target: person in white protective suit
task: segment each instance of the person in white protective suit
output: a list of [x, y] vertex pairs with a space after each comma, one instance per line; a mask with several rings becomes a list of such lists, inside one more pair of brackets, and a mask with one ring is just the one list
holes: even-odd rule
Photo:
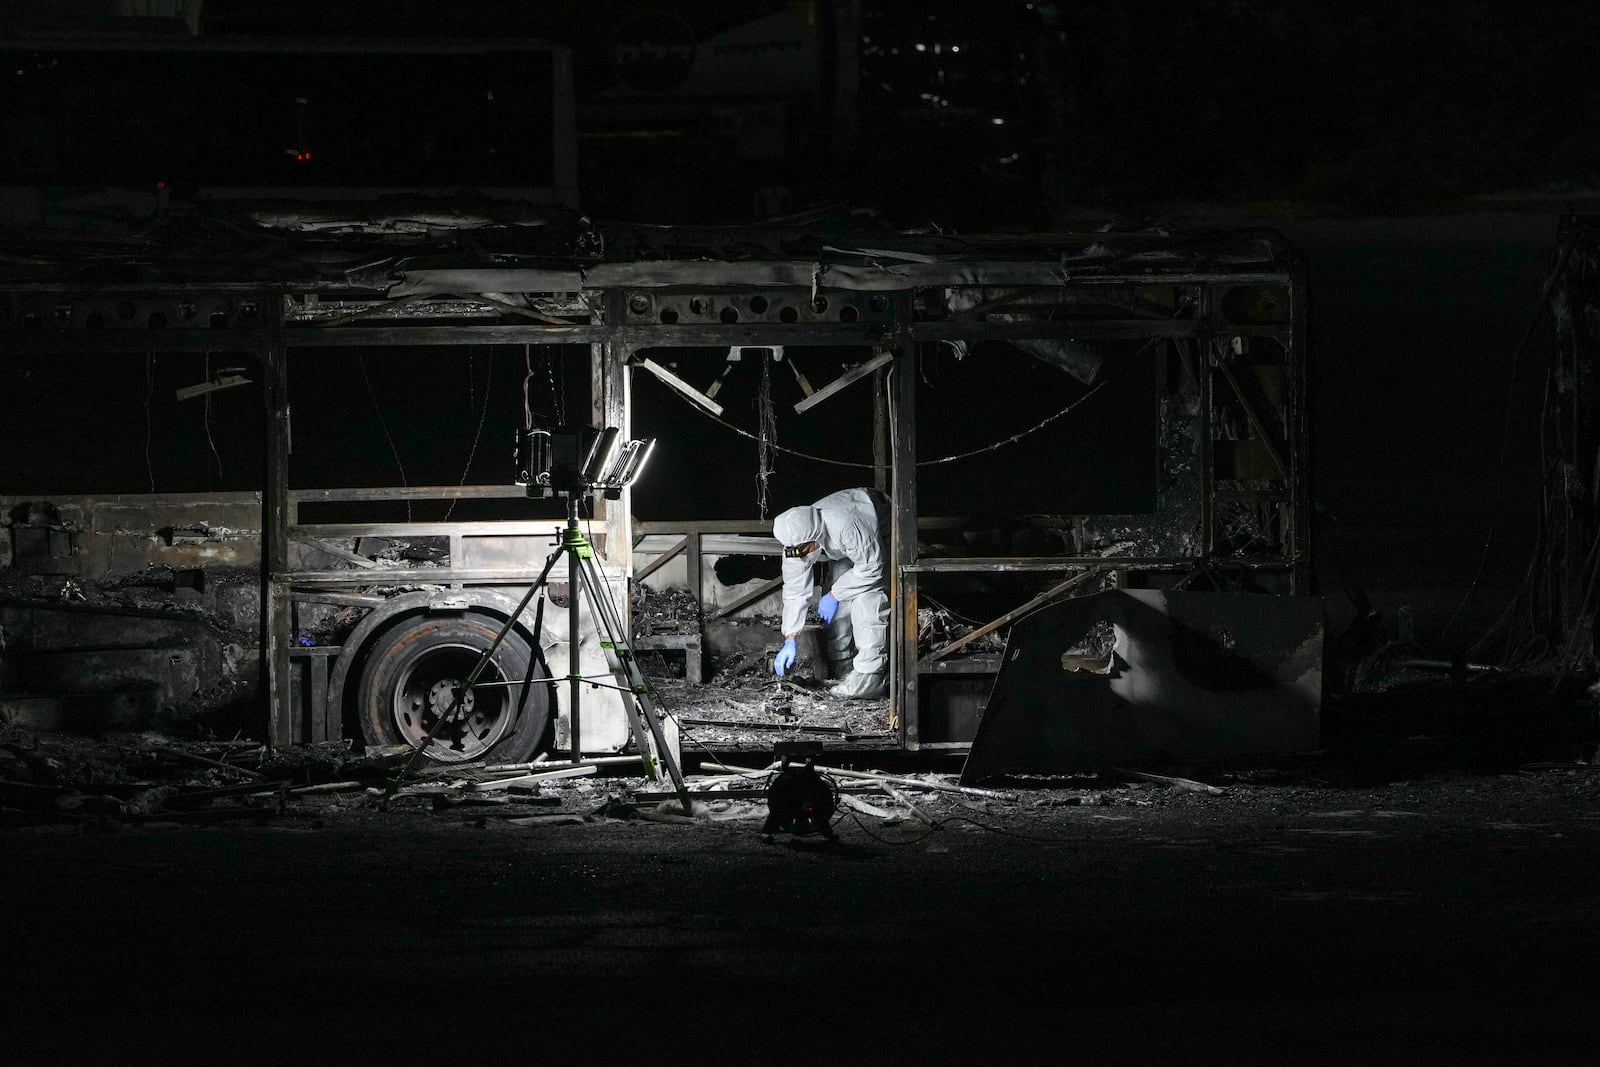
[[849, 674], [829, 692], [844, 699], [876, 699], [887, 695], [888, 565], [887, 544], [890, 528], [890, 500], [875, 489], [851, 488], [829, 494], [812, 505], [791, 508], [775, 516], [773, 536], [784, 546], [782, 625], [785, 641], [773, 664], [779, 677], [796, 662], [796, 638], [805, 624], [814, 584], [813, 566], [828, 562], [830, 583], [817, 606], [818, 614], [828, 626], [828, 655], [837, 673], [849, 661]]

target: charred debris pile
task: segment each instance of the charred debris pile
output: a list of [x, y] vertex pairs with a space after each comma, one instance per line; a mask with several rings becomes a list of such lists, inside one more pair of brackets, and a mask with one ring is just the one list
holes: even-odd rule
[[[194, 741], [151, 732], [80, 737], [0, 727], [0, 826], [74, 825], [89, 829], [254, 823], [282, 820], [322, 825], [325, 820], [390, 812], [451, 815], [472, 825], [528, 826], [633, 819], [663, 823], [755, 823], [768, 817], [764, 798], [779, 764], [744, 767], [705, 760], [686, 778], [693, 814], [685, 815], [677, 792], [641, 774], [637, 756], [601, 757], [579, 765], [544, 758], [518, 765], [413, 763], [406, 754], [366, 758], [336, 744], [272, 751], [253, 741]], [[1032, 804], [1011, 791], [961, 786], [952, 775], [925, 771], [890, 774], [867, 770], [823, 767], [836, 794], [840, 813], [855, 812], [891, 826], [903, 823], [930, 831], [937, 819], [928, 810], [961, 805], [984, 812]], [[1080, 785], [1104, 788], [1132, 778]], [[1191, 788], [1221, 791], [1189, 782]]]
[[[776, 650], [779, 620], [758, 614], [721, 625], [738, 635], [705, 665], [705, 681], [687, 678], [687, 664], [658, 652], [642, 651], [640, 660], [663, 707], [673, 715], [683, 735], [685, 748], [704, 746], [717, 752], [771, 749], [773, 741], [787, 737], [871, 747], [893, 743], [888, 700], [846, 701], [828, 695], [828, 680], [813, 661], [803, 662], [780, 679], [772, 671], [772, 656]], [[698, 600], [686, 590], [670, 588], [659, 590], [640, 582], [632, 590], [636, 639], [666, 634], [700, 634], [703, 625]]]

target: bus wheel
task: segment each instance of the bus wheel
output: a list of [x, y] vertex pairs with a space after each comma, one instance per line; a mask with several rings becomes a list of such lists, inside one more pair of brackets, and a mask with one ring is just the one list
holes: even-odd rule
[[425, 747], [426, 758], [443, 763], [462, 763], [491, 757], [497, 762], [523, 762], [531, 757], [544, 735], [549, 716], [550, 697], [542, 661], [534, 661], [531, 676], [528, 669], [534, 654], [526, 640], [513, 630], [498, 647], [471, 691], [460, 692], [482, 652], [492, 644], [502, 622], [491, 615], [418, 616], [402, 621], [377, 639], [366, 659], [359, 690], [361, 728], [367, 745]]

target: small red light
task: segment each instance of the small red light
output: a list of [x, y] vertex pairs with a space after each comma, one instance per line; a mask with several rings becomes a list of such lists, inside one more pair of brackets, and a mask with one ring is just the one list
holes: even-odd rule
[[156, 188], [158, 191], [163, 190], [167, 187], [165, 181], [158, 181], [156, 184]]

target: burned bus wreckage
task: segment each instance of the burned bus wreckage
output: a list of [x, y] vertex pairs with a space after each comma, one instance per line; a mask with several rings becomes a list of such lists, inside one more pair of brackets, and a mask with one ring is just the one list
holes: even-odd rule
[[[1327, 618], [1312, 569], [1306, 379], [1308, 294], [1304, 263], [1273, 230], [967, 235], [896, 231], [870, 212], [820, 213], [742, 229], [601, 225], [561, 208], [428, 220], [413, 203], [380, 212], [213, 206], [118, 242], [33, 231], [10, 240], [0, 339], [11, 382], [29, 382], [4, 491], [1, 699], [9, 722], [67, 729], [173, 722], [261, 736], [274, 747], [333, 743], [448, 762], [520, 762], [547, 751], [582, 759], [765, 747], [781, 736], [819, 740], [823, 746], [967, 753], [967, 778], [1308, 751], [1321, 745]], [[890, 692], [886, 701], [830, 702], [812, 619], [798, 674], [774, 678], [781, 547], [772, 537], [772, 514], [848, 486], [873, 486], [889, 495]], [[599, 430], [655, 454], [608, 482], [546, 493], [509, 445], [532, 431], [587, 444]], [[225, 398], [254, 415], [226, 428], [250, 475], [222, 486], [215, 439], [184, 451], [152, 438], [162, 411]], [[1540, 604], [1566, 621], [1565, 672], [1581, 680], [1592, 665], [1591, 606]], [[401, 456], [445, 450], [467, 457], [460, 484], [408, 481]], [[1587, 339], [1586, 299], [1575, 251], [1560, 275], [1558, 319]], [[426, 410], [469, 381], [469, 441]], [[115, 455], [147, 485], [98, 483], [95, 465]], [[379, 397], [398, 378], [411, 399], [385, 416]]]

